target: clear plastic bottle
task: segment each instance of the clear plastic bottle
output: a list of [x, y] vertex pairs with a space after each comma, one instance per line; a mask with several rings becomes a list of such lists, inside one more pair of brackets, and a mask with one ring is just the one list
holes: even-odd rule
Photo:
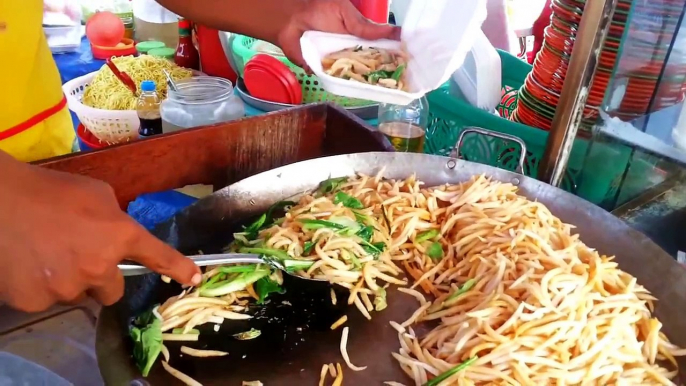
[[425, 136], [429, 118], [429, 105], [426, 98], [422, 97], [406, 105], [380, 104], [379, 109], [378, 129], [387, 137], [396, 150], [400, 152], [409, 152], [422, 153], [424, 149]]
[[146, 80], [141, 83], [141, 93], [138, 100], [137, 107], [137, 112], [140, 122], [139, 134], [140, 138], [145, 138], [162, 133], [162, 121], [160, 111], [161, 102], [156, 92], [156, 86], [154, 81]]

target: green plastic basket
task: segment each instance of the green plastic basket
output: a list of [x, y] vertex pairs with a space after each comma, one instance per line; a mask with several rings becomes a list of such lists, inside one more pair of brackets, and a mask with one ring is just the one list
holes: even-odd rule
[[[544, 151], [548, 137], [548, 132], [519, 123], [513, 122], [472, 106], [465, 101], [452, 95], [448, 84], [428, 94], [430, 110], [430, 119], [424, 151], [431, 154], [448, 155], [454, 147], [459, 135], [465, 127], [474, 126], [519, 137], [525, 142], [527, 149], [524, 171], [527, 176], [536, 177], [539, 163]], [[631, 149], [625, 146], [576, 138], [561, 188], [599, 205], [611, 210], [616, 204], [617, 192], [622, 181], [626, 183], [623, 177], [632, 157]], [[514, 171], [520, 154], [520, 148], [512, 142], [476, 134], [470, 134], [465, 139], [461, 152], [464, 159]], [[505, 52], [499, 51], [502, 62], [502, 82], [503, 90], [518, 89], [522, 86], [527, 75], [532, 69], [531, 65]], [[511, 110], [512, 106], [499, 106], [499, 110], [506, 108]], [[639, 179], [644, 178], [639, 174], [634, 178]]]
[[[318, 78], [314, 75], [309, 75], [301, 68], [292, 63], [285, 56], [273, 56], [289, 67], [296, 76], [302, 87], [303, 104], [322, 102], [332, 102], [345, 107], [353, 107], [368, 106], [374, 104], [374, 102], [363, 100], [339, 96], [326, 92], [319, 84]], [[243, 77], [244, 66], [251, 58], [259, 53], [251, 48], [259, 40], [243, 35], [236, 35], [232, 44], [232, 48], [237, 69], [239, 76]]]

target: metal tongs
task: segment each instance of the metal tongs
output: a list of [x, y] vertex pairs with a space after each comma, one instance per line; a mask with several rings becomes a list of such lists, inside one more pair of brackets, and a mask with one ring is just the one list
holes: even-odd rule
[[109, 57], [106, 61], [107, 66], [108, 66], [116, 77], [137, 97], [137, 87], [135, 83], [130, 76], [126, 73], [119, 70], [118, 68]]
[[[237, 253], [226, 253], [222, 254], [214, 254], [186, 256], [193, 261], [199, 267], [214, 265], [235, 264], [267, 264], [282, 271], [287, 274], [303, 280], [316, 281], [323, 281], [319, 279], [311, 279], [295, 275], [287, 270], [284, 266], [274, 259], [264, 258], [257, 254]], [[149, 269], [139, 264], [131, 262], [132, 263], [121, 263], [118, 266], [124, 276], [135, 276], [153, 272]]]

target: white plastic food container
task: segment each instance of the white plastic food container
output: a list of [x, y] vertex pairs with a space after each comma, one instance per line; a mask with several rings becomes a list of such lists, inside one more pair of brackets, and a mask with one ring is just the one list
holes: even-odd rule
[[[470, 51], [486, 15], [486, 0], [435, 0], [427, 1], [415, 0], [411, 3], [402, 27], [401, 42], [388, 40], [368, 41], [352, 36], [309, 31], [301, 37], [301, 47], [305, 61], [320, 80], [324, 89], [329, 92], [337, 95], [386, 103], [405, 105], [442, 85], [462, 64], [466, 55]], [[409, 92], [337, 78], [326, 74], [322, 67], [321, 61], [327, 54], [358, 45], [365, 47], [375, 47], [391, 49], [404, 49], [409, 55], [406, 77]]]

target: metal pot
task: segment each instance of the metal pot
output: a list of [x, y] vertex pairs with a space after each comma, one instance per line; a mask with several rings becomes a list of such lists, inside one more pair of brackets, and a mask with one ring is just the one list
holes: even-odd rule
[[[474, 175], [482, 174], [517, 185], [524, 196], [544, 204], [564, 221], [576, 225], [583, 241], [604, 253], [616, 256], [620, 267], [633, 275], [659, 299], [656, 314], [664, 324], [664, 331], [674, 343], [683, 347], [686, 343], [686, 320], [679, 315], [686, 306], [686, 276], [682, 267], [650, 240], [601, 208], [559, 189], [522, 175], [457, 159], [455, 153], [450, 157], [404, 153], [384, 153], [372, 152], [321, 158], [288, 165], [250, 177], [221, 190], [184, 211], [156, 230], [156, 235], [188, 254], [201, 249], [209, 253], [226, 243], [232, 229], [250, 217], [266, 210], [272, 203], [316, 187], [321, 181], [331, 177], [351, 176], [357, 173], [372, 175], [385, 166], [384, 177], [401, 179], [414, 174], [428, 186], [466, 181]], [[275, 327], [277, 332], [261, 342], [248, 354], [232, 351], [227, 359], [197, 359], [180, 358], [172, 352], [172, 365], [206, 385], [239, 385], [241, 381], [260, 380], [267, 385], [312, 385], [317, 384], [322, 363], [342, 362], [339, 350], [340, 330], [329, 331], [312, 328], [299, 336], [291, 330], [304, 317], [320, 318], [335, 317], [346, 309], [327, 309], [327, 301], [317, 303], [318, 296], [328, 298], [328, 290], [318, 289], [315, 295], [288, 289], [299, 297], [312, 297], [314, 303], [313, 308], [291, 309], [285, 317], [288, 321]], [[389, 292], [389, 308], [374, 315], [373, 321], [366, 321], [354, 308], [348, 311], [350, 334], [348, 350], [354, 364], [368, 367], [366, 371], [356, 372], [345, 369], [345, 383], [352, 385], [378, 385], [385, 381], [408, 381], [389, 353], [398, 349], [397, 333], [387, 324], [389, 320], [403, 321], [418, 307], [415, 302], [394, 290]], [[132, 361], [126, 332], [127, 319], [175, 292], [167, 290], [153, 274], [141, 281], [127, 283], [127, 292], [123, 301], [102, 311], [99, 321], [96, 348], [101, 372], [107, 384], [125, 385], [140, 376]], [[171, 378], [157, 366], [148, 380], [153, 385], [171, 385]], [[520, 170], [526, 153], [522, 141], [505, 135], [507, 140], [515, 140], [521, 145]], [[461, 136], [458, 145], [466, 134], [481, 129], [469, 129]]]

